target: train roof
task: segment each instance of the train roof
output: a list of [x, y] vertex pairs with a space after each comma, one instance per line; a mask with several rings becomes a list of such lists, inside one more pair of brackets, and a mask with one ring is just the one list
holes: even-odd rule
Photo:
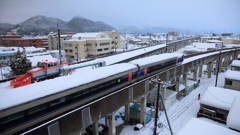
[[178, 58], [182, 57], [183, 54], [177, 53], [167, 53], [163, 54], [157, 55], [152, 56], [139, 59], [128, 62], [130, 63], [141, 66], [150, 64], [161, 61], [166, 60], [171, 58], [175, 58], [178, 57]]
[[14, 106], [34, 100], [45, 96], [53, 94], [72, 88], [85, 84], [101, 79], [130, 70], [136, 69], [136, 66], [133, 65], [128, 63], [120, 63], [122, 64], [117, 64], [115, 65], [102, 67], [95, 69], [91, 70], [91, 72], [75, 72], [71, 75], [43, 81], [44, 82], [40, 82], [20, 87], [13, 89], [4, 90], [0, 90], [0, 110], [1, 110]]

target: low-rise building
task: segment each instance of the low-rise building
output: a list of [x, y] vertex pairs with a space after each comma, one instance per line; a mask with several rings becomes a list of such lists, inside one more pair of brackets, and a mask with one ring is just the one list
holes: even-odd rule
[[239, 88], [240, 84], [240, 79], [239, 75], [240, 77], [240, 72], [238, 71], [227, 70], [227, 73], [226, 71], [224, 78], [225, 76], [225, 81], [224, 88], [232, 89], [235, 90], [240, 91], [240, 86]]
[[207, 43], [214, 43], [217, 49], [218, 48], [223, 48], [223, 41], [217, 40], [207, 40]]
[[236, 71], [240, 71], [240, 60], [233, 60], [231, 64], [231, 70]]
[[211, 86], [207, 88], [207, 89], [203, 96], [201, 97], [200, 102], [200, 109], [197, 116], [200, 117], [204, 117], [226, 124], [228, 114], [230, 110], [235, 97], [236, 96], [240, 96], [240, 92], [235, 90], [220, 88]]

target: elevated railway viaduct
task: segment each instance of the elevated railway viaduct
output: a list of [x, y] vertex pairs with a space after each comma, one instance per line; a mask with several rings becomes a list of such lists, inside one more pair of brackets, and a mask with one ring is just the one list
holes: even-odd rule
[[[203, 65], [208, 65], [208, 77], [211, 77], [211, 70], [215, 61], [220, 69], [223, 63], [225, 67], [230, 64], [229, 60], [237, 59], [237, 57], [240, 53], [240, 50], [235, 48], [236, 49], [230, 49], [222, 50], [220, 54], [219, 51], [216, 51], [201, 53], [201, 55], [190, 56], [185, 59], [182, 65], [177, 65], [168, 69], [166, 69], [146, 78], [128, 86], [120, 89], [116, 91], [101, 98], [95, 100], [83, 106], [81, 106], [69, 112], [65, 112], [64, 114], [58, 115], [50, 121], [43, 122], [43, 123], [23, 133], [28, 135], [37, 134], [50, 134], [59, 135], [57, 134], [66, 135], [80, 133], [80, 131], [84, 129], [91, 124], [92, 124], [94, 134], [98, 134], [98, 120], [105, 117], [109, 124], [109, 135], [115, 134], [116, 133], [114, 121], [115, 119], [115, 111], [119, 109], [120, 107], [125, 106], [125, 121], [129, 121], [129, 103], [135, 100], [140, 101], [141, 105], [141, 115], [140, 122], [145, 125], [145, 110], [147, 99], [146, 97], [149, 92], [155, 89], [155, 84], [150, 84], [149, 80], [158, 78], [167, 82], [176, 79], [176, 91], [180, 90], [179, 89], [179, 78], [182, 74], [183, 78], [183, 83], [187, 89], [187, 73], [190, 71], [194, 71], [194, 75], [193, 79], [196, 80], [197, 76], [197, 69], [201, 74]], [[166, 92], [166, 88], [162, 89], [163, 99]], [[221, 62], [224, 57], [224, 63]], [[202, 76], [199, 73], [198, 76]]]

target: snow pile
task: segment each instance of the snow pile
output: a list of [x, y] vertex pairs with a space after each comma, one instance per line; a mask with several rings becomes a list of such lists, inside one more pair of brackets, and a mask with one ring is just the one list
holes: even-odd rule
[[227, 127], [238, 130], [239, 132], [240, 130], [240, 105], [239, 107], [240, 103], [240, 96], [236, 96], [234, 100], [228, 115], [227, 118]]
[[227, 110], [227, 111], [230, 110], [232, 104], [235, 96], [238, 95], [240, 96], [240, 92], [238, 91], [227, 89], [221, 88], [210, 86], [206, 91], [204, 95], [200, 101], [201, 104], [203, 104], [215, 107], [220, 109]]
[[238, 71], [227, 70], [227, 72], [226, 72], [224, 77], [228, 79], [235, 80], [236, 80], [240, 81], [240, 72]]
[[196, 118], [192, 118], [177, 134], [178, 135], [239, 135], [239, 133], [235, 131], [228, 129], [224, 127], [207, 122]]

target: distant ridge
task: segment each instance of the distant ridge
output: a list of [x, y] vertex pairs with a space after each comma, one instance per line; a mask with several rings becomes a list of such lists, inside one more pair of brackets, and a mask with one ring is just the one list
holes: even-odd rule
[[48, 17], [40, 15], [39, 15], [32, 17], [21, 23], [15, 25], [6, 23], [0, 23], [0, 35], [4, 35], [8, 32], [12, 31], [16, 31], [18, 35], [46, 35], [50, 32], [52, 31], [56, 32], [57, 30], [57, 22], [59, 26], [61, 30], [61, 32], [91, 32], [106, 31], [110, 31], [115, 30], [115, 28], [109, 25], [99, 21], [95, 22], [91, 20], [81, 17], [77, 16], [73, 18], [68, 22], [66, 22], [60, 19], [56, 18]]

